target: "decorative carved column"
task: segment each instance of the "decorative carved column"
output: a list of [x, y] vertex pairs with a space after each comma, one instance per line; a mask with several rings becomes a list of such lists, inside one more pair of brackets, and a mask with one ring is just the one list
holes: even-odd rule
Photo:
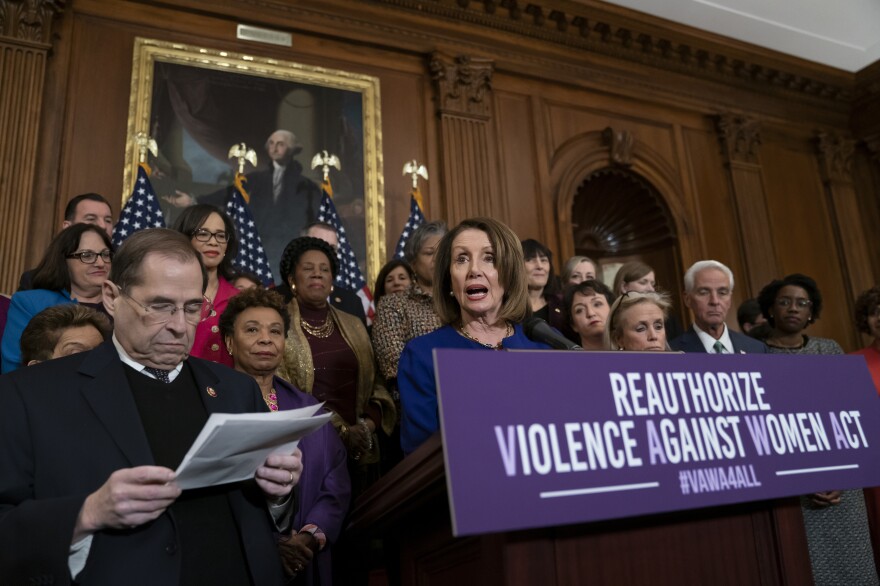
[[816, 139], [817, 155], [821, 177], [828, 197], [833, 229], [841, 264], [844, 269], [849, 300], [854, 300], [858, 294], [874, 285], [868, 248], [875, 238], [868, 238], [864, 229], [859, 204], [852, 177], [852, 162], [855, 149], [855, 140], [836, 134], [830, 134], [819, 131]]
[[7, 229], [0, 231], [0, 291], [9, 292], [14, 291], [23, 268], [27, 235], [28, 217], [31, 207], [38, 146], [37, 142], [45, 78], [46, 61], [51, 47], [51, 33], [53, 21], [63, 8], [65, 0], [0, 0], [0, 138], [0, 215]]
[[716, 117], [716, 126], [730, 176], [742, 249], [745, 255], [744, 264], [747, 275], [739, 276], [738, 281], [749, 285], [749, 296], [755, 296], [765, 284], [778, 276], [778, 266], [769, 219], [759, 151], [761, 141], [759, 121], [741, 115], [724, 114]]
[[880, 163], [880, 132], [866, 136], [865, 136], [863, 140], [869, 152], [871, 157], [875, 162]]
[[491, 81], [494, 69], [490, 60], [461, 55], [454, 57], [435, 52], [431, 57], [430, 69], [435, 88], [435, 98], [440, 125], [441, 143], [441, 161], [443, 169], [443, 192], [445, 197], [447, 219], [452, 223], [468, 217], [497, 215], [501, 210], [495, 209], [498, 202], [498, 171], [497, 154], [492, 136], [492, 118]]

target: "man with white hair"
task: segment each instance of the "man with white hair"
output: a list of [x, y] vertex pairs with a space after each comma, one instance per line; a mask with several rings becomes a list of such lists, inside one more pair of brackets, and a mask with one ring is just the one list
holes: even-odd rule
[[[307, 226], [316, 220], [319, 209], [321, 193], [319, 186], [303, 174], [303, 166], [293, 158], [302, 151], [302, 146], [292, 131], [280, 129], [273, 132], [266, 141], [265, 148], [268, 159], [268, 168], [248, 174], [245, 186], [250, 197], [249, 206], [274, 276], [278, 276], [281, 256], [288, 242], [299, 235]], [[230, 188], [224, 188], [213, 193], [199, 196], [198, 203], [206, 203], [224, 209]], [[191, 194], [178, 192], [173, 196], [166, 196], [162, 199], [176, 207], [187, 207], [198, 202]]]
[[293, 158], [302, 151], [302, 146], [291, 131], [279, 129], [272, 133], [266, 141], [265, 147], [269, 160], [268, 169], [249, 174], [246, 186], [251, 197], [250, 207], [273, 273], [277, 276], [281, 256], [287, 243], [298, 235], [308, 225], [316, 219], [319, 207], [321, 193], [317, 184], [303, 174], [303, 166]]
[[670, 347], [677, 351], [714, 353], [719, 354], [768, 353], [766, 345], [741, 333], [730, 331], [725, 322], [726, 318], [731, 306], [734, 278], [731, 270], [722, 263], [712, 260], [703, 260], [695, 263], [687, 271], [684, 278], [685, 292], [684, 297], [685, 305], [693, 312], [694, 322], [690, 329], [669, 343]]

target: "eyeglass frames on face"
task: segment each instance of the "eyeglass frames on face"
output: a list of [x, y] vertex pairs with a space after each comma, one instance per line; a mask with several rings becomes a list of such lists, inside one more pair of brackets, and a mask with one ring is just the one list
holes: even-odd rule
[[775, 302], [776, 305], [782, 308], [788, 308], [793, 304], [799, 309], [809, 308], [812, 304], [811, 300], [801, 298], [793, 299], [789, 297], [778, 297]]
[[182, 310], [184, 318], [189, 324], [196, 325], [205, 320], [210, 314], [213, 308], [212, 303], [207, 298], [203, 298], [201, 302], [193, 302], [185, 304], [181, 306], [177, 306], [172, 303], [163, 302], [148, 304], [141, 303], [135, 299], [121, 288], [119, 288], [119, 293], [144, 310], [144, 321], [149, 325], [157, 325], [169, 322], [173, 317], [177, 311]]
[[209, 230], [203, 228], [197, 230], [192, 233], [192, 237], [201, 242], [208, 242], [213, 236], [218, 243], [223, 244], [228, 242], [228, 236], [227, 232], [223, 231], [212, 232]]
[[80, 251], [69, 254], [66, 258], [71, 259], [78, 258], [83, 264], [94, 264], [99, 256], [106, 263], [111, 263], [113, 254], [110, 250], [106, 249], [100, 252], [97, 252], [89, 250]]

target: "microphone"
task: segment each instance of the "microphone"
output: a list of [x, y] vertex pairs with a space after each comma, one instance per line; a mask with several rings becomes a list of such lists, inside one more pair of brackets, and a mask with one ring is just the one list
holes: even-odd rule
[[551, 348], [559, 350], [583, 350], [583, 348], [570, 340], [555, 330], [544, 320], [535, 316], [531, 316], [523, 322], [523, 329], [525, 334], [530, 340], [543, 343], [549, 345]]

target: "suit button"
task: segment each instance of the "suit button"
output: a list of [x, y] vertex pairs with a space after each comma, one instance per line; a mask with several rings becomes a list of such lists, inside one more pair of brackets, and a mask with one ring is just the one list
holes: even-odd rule
[[177, 549], [177, 545], [173, 543], [168, 545], [165, 548], [165, 552], [169, 555], [173, 555], [176, 553]]
[[219, 346], [218, 344], [214, 344], [211, 346], [211, 350], [215, 352], [219, 350]]
[[214, 333], [218, 333], [219, 331], [219, 327], [215, 325], [211, 327], [211, 332]]

